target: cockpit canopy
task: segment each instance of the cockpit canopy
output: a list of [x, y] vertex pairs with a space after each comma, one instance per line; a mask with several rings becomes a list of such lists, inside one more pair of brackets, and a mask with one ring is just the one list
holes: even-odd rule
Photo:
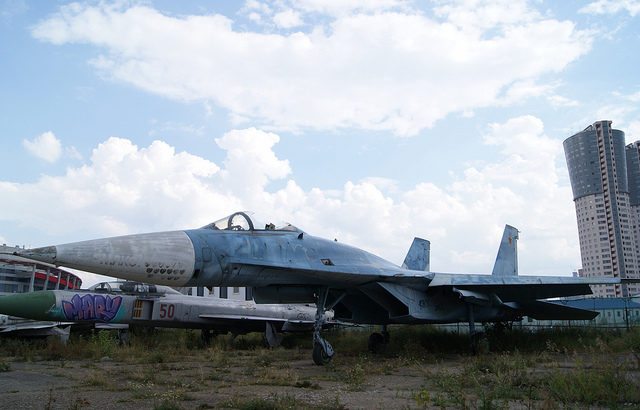
[[255, 224], [251, 217], [245, 212], [236, 212], [231, 215], [213, 222], [200, 228], [201, 229], [223, 230], [246, 231], [264, 230], [301, 232], [298, 228], [288, 223], [276, 226], [273, 222], [268, 222], [264, 224], [256, 222]]
[[111, 282], [100, 282], [88, 288], [89, 291], [100, 293], [114, 293], [137, 294], [181, 294], [178, 291], [167, 286], [148, 284], [138, 282], [126, 281], [113, 281]]

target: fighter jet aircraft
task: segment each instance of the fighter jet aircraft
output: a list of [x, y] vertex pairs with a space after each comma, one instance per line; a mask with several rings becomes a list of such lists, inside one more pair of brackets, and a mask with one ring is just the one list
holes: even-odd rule
[[[448, 323], [469, 322], [471, 336], [475, 334], [474, 322], [498, 322], [518, 320], [525, 316], [541, 319], [592, 319], [596, 312], [564, 307], [540, 300], [547, 298], [591, 294], [590, 284], [608, 284], [621, 283], [619, 278], [587, 278], [532, 276], [518, 276], [514, 257], [517, 231], [507, 225], [493, 275], [436, 273], [429, 270], [429, 241], [415, 238], [402, 267], [362, 250], [335, 241], [312, 236], [291, 225], [277, 227], [270, 223], [256, 227], [245, 211], [236, 213], [197, 229], [121, 236], [18, 251], [20, 256], [77, 269], [133, 280], [173, 286], [253, 286], [256, 303], [316, 303], [313, 342], [313, 360], [320, 365], [328, 363], [334, 354], [333, 348], [320, 334], [324, 311], [333, 310], [337, 320], [363, 324], [380, 324], [386, 332], [386, 324]], [[379, 339], [385, 335], [374, 334], [371, 338]]]
[[[90, 324], [102, 329], [128, 329], [129, 325], [136, 326], [203, 329], [203, 339], [208, 340], [212, 334], [225, 334], [229, 332], [236, 335], [263, 331], [270, 346], [278, 346], [282, 339], [281, 332], [312, 331], [315, 323], [316, 308], [304, 305], [276, 305], [272, 304], [258, 305], [253, 301], [245, 301], [207, 297], [187, 296], [169, 287], [152, 285], [135, 282], [102, 282], [86, 290], [47, 290], [9, 295], [0, 297], [0, 313], [23, 318], [43, 321], [55, 325], [58, 321], [68, 325], [72, 323], [84, 325]], [[322, 319], [325, 326], [332, 326], [332, 314], [328, 312]]]

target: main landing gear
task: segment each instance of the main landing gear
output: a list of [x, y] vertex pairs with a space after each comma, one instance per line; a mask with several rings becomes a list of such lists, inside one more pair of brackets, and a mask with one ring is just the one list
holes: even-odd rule
[[345, 295], [344, 293], [340, 296], [329, 306], [327, 306], [327, 300], [329, 292], [329, 288], [320, 288], [317, 294], [316, 306], [317, 308], [315, 319], [313, 337], [313, 351], [312, 355], [314, 363], [317, 365], [325, 365], [329, 363], [334, 355], [334, 351], [330, 343], [326, 340], [320, 334], [324, 320], [324, 313], [328, 310], [332, 309]]
[[475, 318], [473, 305], [469, 303], [467, 305], [469, 321], [469, 327], [470, 345], [473, 355], [477, 355], [480, 351], [480, 340], [485, 336], [484, 332], [477, 331], [475, 327]]
[[368, 350], [374, 353], [378, 352], [379, 348], [383, 345], [388, 343], [390, 339], [390, 335], [387, 329], [387, 325], [382, 325], [382, 332], [375, 332], [371, 334], [368, 340]]

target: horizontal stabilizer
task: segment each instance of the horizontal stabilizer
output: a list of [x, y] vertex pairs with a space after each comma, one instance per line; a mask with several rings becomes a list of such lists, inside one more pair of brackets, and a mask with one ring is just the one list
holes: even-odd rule
[[521, 311], [523, 315], [539, 320], [593, 320], [599, 313], [595, 311], [571, 307], [551, 302], [535, 301], [526, 301], [524, 302], [517, 302], [507, 303], [509, 306]]
[[502, 276], [467, 274], [456, 274], [434, 273], [428, 288], [445, 287], [452, 286], [461, 289], [484, 293], [493, 293], [505, 302], [512, 302], [524, 300], [539, 300], [552, 298], [585, 295], [591, 294], [590, 285], [609, 284], [620, 284], [620, 278], [567, 277], [537, 276]]
[[430, 271], [430, 241], [416, 237], [413, 241], [411, 246], [403, 262], [402, 267], [406, 269], [421, 271]]

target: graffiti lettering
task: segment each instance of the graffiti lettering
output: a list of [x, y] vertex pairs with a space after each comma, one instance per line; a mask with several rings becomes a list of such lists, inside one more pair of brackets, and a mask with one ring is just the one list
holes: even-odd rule
[[63, 300], [62, 305], [65, 317], [70, 320], [95, 320], [104, 322], [108, 322], [114, 319], [121, 305], [122, 299], [121, 295], [116, 297], [88, 294], [81, 296], [77, 294], [72, 297], [71, 302]]

